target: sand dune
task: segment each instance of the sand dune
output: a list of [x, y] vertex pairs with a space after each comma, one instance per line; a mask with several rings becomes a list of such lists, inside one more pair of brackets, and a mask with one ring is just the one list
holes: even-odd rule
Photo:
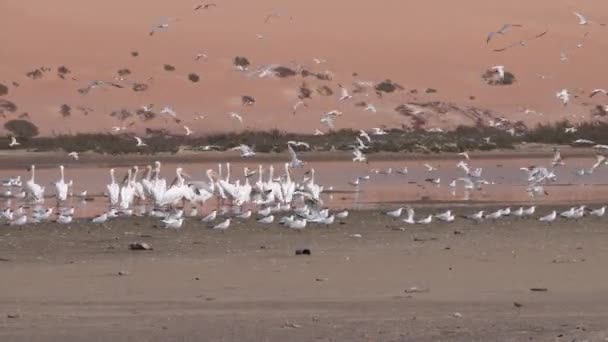
[[[275, 0], [247, 1], [220, 1], [215, 8], [194, 12], [194, 1], [119, 1], [87, 2], [72, 0], [56, 0], [52, 4], [38, 1], [0, 3], [1, 32], [0, 83], [9, 86], [9, 93], [1, 98], [16, 103], [19, 111], [5, 115], [2, 122], [27, 112], [43, 133], [105, 131], [112, 127], [133, 124], [129, 129], [165, 128], [181, 133], [184, 123], [198, 133], [249, 128], [310, 132], [320, 127], [319, 118], [324, 111], [337, 108], [346, 114], [335, 122], [337, 127], [367, 128], [383, 124], [391, 127], [410, 126], [411, 120], [393, 111], [398, 105], [409, 102], [442, 101], [490, 110], [497, 115], [532, 124], [566, 118], [575, 121], [590, 119], [590, 106], [608, 103], [606, 96], [587, 97], [591, 89], [605, 86], [604, 73], [608, 31], [608, 4], [602, 1], [513, 1], [507, 2], [472, 0], [449, 3], [444, 1], [397, 1], [363, 2], [310, 0], [306, 2], [286, 3]], [[298, 76], [285, 79], [248, 77], [234, 68], [232, 61], [235, 56], [245, 56], [252, 62], [251, 70], [263, 65], [276, 64], [294, 68], [296, 63], [312, 71], [332, 71], [334, 80], [326, 82]], [[338, 82], [351, 88], [354, 81], [379, 81], [390, 79], [405, 87], [403, 91], [378, 98], [372, 90], [349, 101], [337, 102]], [[157, 111], [167, 104], [175, 108], [182, 122], [176, 123], [164, 117], [145, 122], [133, 119], [120, 122], [108, 114], [124, 109], [134, 112], [142, 105], [154, 103]], [[517, 82], [510, 86], [487, 86], [480, 77], [484, 70], [500, 63], [516, 76]], [[336, 94], [327, 98], [314, 93], [307, 106], [292, 116], [291, 110], [303, 81], [313, 90], [320, 85], [328, 85]], [[123, 90], [111, 87], [94, 89], [86, 96], [76, 91], [93, 80], [114, 81], [117, 71], [124, 68], [131, 70]], [[426, 126], [449, 128], [474, 122], [462, 116], [428, 114]], [[499, 28], [504, 22], [524, 25], [495, 37], [488, 46], [484, 41], [488, 32]], [[545, 31], [547, 35], [526, 45], [501, 52], [491, 51]], [[579, 96], [566, 108], [555, 98], [555, 92], [564, 87]], [[177, 18], [167, 29], [150, 36], [149, 28], [163, 17]], [[43, 66], [53, 69], [35, 81], [27, 77], [25, 73]], [[372, 103], [379, 109], [377, 113], [367, 112], [353, 104], [361, 101]], [[231, 111], [241, 112], [245, 121], [244, 128], [225, 114]], [[147, 83], [150, 88], [144, 92], [132, 92], [129, 82]], [[592, 23], [585, 26], [579, 25], [573, 11], [584, 13]], [[244, 95], [256, 97], [256, 105], [243, 108], [240, 98]], [[58, 77], [56, 69], [63, 65], [72, 71], [65, 80]], [[72, 107], [71, 115], [65, 118], [58, 112], [62, 103]], [[187, 75], [193, 72], [202, 77], [198, 83], [189, 82]], [[194, 61], [194, 55], [205, 52], [209, 57], [207, 61]], [[283, 14], [264, 23], [266, 16], [274, 11]], [[163, 64], [176, 66], [175, 72], [164, 71]], [[524, 107], [544, 114], [523, 114]], [[426, 87], [437, 89], [438, 93], [424, 94]], [[207, 115], [204, 120], [194, 120], [195, 113]], [[562, 50], [568, 57], [568, 62], [559, 61]], [[314, 64], [313, 58], [325, 59], [328, 63]], [[78, 107], [91, 108], [86, 116]], [[130, 56], [132, 51], [138, 51], [139, 57]]]

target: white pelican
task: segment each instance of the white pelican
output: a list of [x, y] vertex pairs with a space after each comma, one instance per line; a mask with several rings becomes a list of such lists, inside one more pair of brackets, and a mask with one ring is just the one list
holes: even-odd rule
[[132, 175], [132, 171], [130, 168], [127, 170], [127, 174], [123, 181], [123, 185], [120, 189], [120, 199], [119, 203], [120, 209], [127, 210], [132, 204], [134, 199], [135, 193], [135, 188], [133, 184]]
[[8, 146], [11, 147], [13, 147], [21, 145], [16, 139], [14, 136], [11, 136], [11, 140]]
[[44, 194], [45, 188], [40, 186], [40, 185], [35, 182], [35, 165], [32, 165], [30, 171], [31, 169], [31, 178], [26, 182], [25, 186], [25, 190], [35, 203], [38, 203], [43, 201]]
[[110, 170], [111, 183], [107, 185], [107, 193], [111, 207], [114, 206], [118, 205], [119, 202], [120, 190], [119, 186], [116, 182], [115, 177], [115, 171], [112, 167]]
[[553, 147], [554, 155], [552, 161], [552, 166], [560, 166], [565, 165], [565, 164], [562, 157], [561, 158], [561, 153], [559, 149], [556, 146], [554, 149]]
[[176, 170], [176, 177], [172, 184], [166, 191], [159, 202], [159, 206], [170, 205], [175, 205], [180, 201], [185, 199], [190, 200], [192, 199], [192, 193], [189, 188], [185, 183], [184, 175], [188, 176], [180, 166]]
[[290, 158], [289, 166], [292, 168], [299, 168], [303, 166], [304, 164], [305, 163], [300, 160], [299, 160], [295, 151], [291, 146], [292, 145], [288, 143], [287, 146], [289, 154], [291, 159]]
[[56, 195], [58, 203], [59, 202], [66, 201], [68, 194], [68, 190], [72, 183], [72, 180], [68, 183], [65, 182], [64, 171], [64, 167], [65, 166], [61, 165], [59, 166], [60, 172], [60, 179], [56, 182], [55, 183]]

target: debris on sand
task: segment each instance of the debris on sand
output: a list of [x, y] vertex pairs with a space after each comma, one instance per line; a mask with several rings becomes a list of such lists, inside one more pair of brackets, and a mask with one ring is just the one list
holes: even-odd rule
[[590, 112], [591, 116], [596, 116], [603, 117], [607, 115], [608, 115], [608, 106], [596, 105]]
[[157, 116], [156, 113], [155, 113], [151, 111], [146, 111], [142, 109], [138, 109], [136, 113], [139, 118], [144, 121], [148, 121], [153, 119]]
[[143, 83], [134, 83], [132, 87], [133, 91], [137, 92], [146, 91], [148, 89], [148, 85]]
[[296, 255], [311, 255], [311, 250], [307, 248], [303, 248], [305, 249], [296, 249], [295, 254]]
[[243, 70], [245, 70], [248, 68], [250, 64], [249, 60], [246, 57], [238, 56], [234, 58], [233, 64], [237, 67]]
[[196, 73], [191, 73], [188, 75], [188, 79], [192, 82], [194, 83], [199, 82], [200, 78]]
[[176, 68], [172, 65], [168, 64], [164, 64], [163, 68], [166, 72], [167, 71], [171, 72], [176, 70]]
[[403, 90], [404, 88], [400, 85], [391, 81], [392, 80], [388, 79], [379, 83], [375, 86], [375, 89], [379, 92], [391, 93], [396, 91], [397, 90]]
[[136, 242], [134, 243], [130, 243], [129, 245], [129, 249], [132, 250], [153, 250], [153, 249], [148, 243], [142, 242]]
[[0, 100], [0, 114], [10, 113], [14, 113], [16, 112], [18, 108], [13, 102], [6, 100]]
[[426, 94], [437, 93], [437, 90], [433, 88], [426, 88], [424, 91]]
[[502, 78], [499, 73], [494, 70], [486, 70], [482, 76], [482, 78], [488, 85], [497, 86], [501, 86], [512, 85], [516, 80], [514, 75], [510, 72], [504, 70], [504, 75]]
[[36, 69], [26, 73], [26, 76], [34, 80], [39, 79], [43, 77], [43, 70], [41, 69]]
[[129, 69], [125, 68], [121, 69], [120, 68], [117, 72], [118, 76], [123, 77], [127, 76], [131, 74], [131, 71]]
[[110, 113], [110, 116], [115, 118], [121, 121], [123, 121], [129, 118], [133, 115], [129, 110], [125, 109], [122, 109], [118, 111], [114, 111]]
[[522, 304], [518, 302], [513, 302], [514, 307], [519, 308], [523, 307], [523, 304]]
[[331, 72], [327, 71], [323, 72], [314, 74], [316, 78], [323, 81], [330, 81], [333, 79], [333, 75]]
[[454, 312], [456, 313], [453, 313], [453, 316], [457, 318], [461, 318], [464, 316], [460, 313], [458, 312]]
[[65, 66], [60, 66], [59, 68], [58, 66], [57, 73], [58, 77], [62, 78], [60, 79], [65, 79], [66, 76], [72, 72]]
[[273, 68], [273, 71], [277, 77], [281, 78], [292, 77], [296, 75], [296, 72], [293, 70], [287, 67], [282, 66], [278, 66], [278, 67]]
[[310, 99], [312, 94], [312, 90], [309, 88], [308, 87], [306, 83], [302, 83], [302, 84], [299, 89], [299, 93], [298, 98], [302, 100], [306, 98]]
[[20, 315], [18, 314], [7, 314], [7, 318], [12, 319], [16, 319], [20, 318]]
[[535, 292], [548, 292], [548, 288], [537, 287], [535, 288], [530, 288], [530, 291]]
[[139, 52], [137, 51], [132, 51], [131, 54], [132, 57], [137, 57], [139, 56]]
[[130, 272], [126, 271], [119, 271], [118, 274], [120, 276], [125, 276], [130, 275]]
[[8, 94], [8, 87], [3, 84], [0, 83], [0, 96], [3, 96]]
[[333, 95], [333, 90], [329, 87], [325, 85], [321, 86], [319, 86], [316, 90], [316, 92], [320, 95], [325, 96], [329, 96]]
[[362, 235], [360, 234], [350, 234], [349, 237], [354, 238], [362, 238]]
[[257, 101], [251, 96], [245, 95], [241, 97], [242, 103], [242, 105], [245, 106], [251, 106]]
[[69, 117], [71, 114], [71, 108], [70, 106], [66, 104], [62, 104], [60, 107], [59, 112], [63, 117]]
[[283, 328], [302, 328], [302, 325], [300, 325], [292, 323], [286, 322], [285, 324], [284, 322]]

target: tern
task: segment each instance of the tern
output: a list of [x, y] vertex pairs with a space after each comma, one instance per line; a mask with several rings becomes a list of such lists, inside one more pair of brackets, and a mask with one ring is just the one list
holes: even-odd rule
[[213, 229], [221, 230], [225, 230], [229, 228], [231, 220], [232, 219], [228, 218], [226, 220], [214, 226], [213, 225]]
[[416, 221], [417, 224], [430, 224], [432, 221], [433, 216], [430, 213], [426, 218]]
[[403, 208], [397, 208], [397, 209], [390, 211], [386, 212], [385, 214], [393, 218], [399, 218], [401, 216]]
[[578, 24], [581, 25], [587, 25], [589, 23], [586, 17], [580, 13], [578, 12], [573, 12], [573, 14], [577, 17], [579, 21]]
[[540, 220], [538, 221], [550, 223], [554, 221], [557, 217], [557, 212], [554, 210], [549, 214], [538, 219]]
[[217, 210], [213, 210], [213, 211], [203, 218], [200, 220], [203, 222], [212, 222], [216, 219], [217, 215]]
[[270, 224], [274, 222], [274, 217], [273, 215], [269, 215], [257, 220], [258, 223], [266, 224]]
[[135, 139], [137, 143], [136, 147], [142, 147], [147, 146], [146, 143], [144, 143], [142, 139], [136, 136], [134, 136], [134, 140]]
[[601, 93], [605, 95], [608, 95], [608, 92], [604, 89], [593, 89], [589, 96], [590, 98], [593, 97], [598, 94]]
[[235, 112], [232, 112], [228, 113], [230, 117], [235, 119], [239, 121], [241, 125], [243, 124], [243, 120], [242, 116]]
[[176, 119], [177, 115], [176, 111], [172, 108], [168, 106], [165, 106], [160, 112], [160, 114], [166, 114], [171, 116]]
[[183, 126], [183, 128], [184, 128], [186, 132], [185, 135], [188, 136], [189, 136], [194, 133], [193, 132], [188, 126]]
[[341, 95], [339, 99], [340, 101], [345, 100], [351, 99], [352, 97], [352, 95], [350, 95], [347, 89], [340, 84], [338, 84], [338, 86], [341, 90]]
[[389, 134], [387, 132], [380, 128], [374, 127], [376, 128], [372, 128], [372, 135], [376, 135], [378, 136], [385, 135]]

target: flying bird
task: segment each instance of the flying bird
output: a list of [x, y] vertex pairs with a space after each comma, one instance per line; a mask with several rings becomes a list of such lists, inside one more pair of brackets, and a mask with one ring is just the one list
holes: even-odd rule
[[199, 61], [201, 59], [206, 60], [208, 59], [208, 55], [204, 53], [198, 53], [195, 57], [195, 61]]
[[247, 145], [243, 144], [240, 145], [231, 149], [232, 150], [239, 150], [241, 153], [241, 157], [246, 158], [255, 156], [256, 153], [254, 152], [253, 148]]
[[360, 130], [359, 133], [359, 137], [365, 138], [369, 144], [370, 142], [371, 144], [371, 138], [368, 133], [363, 130]]
[[516, 24], [504, 24], [499, 30], [488, 33], [486, 41], [486, 44], [488, 44], [495, 34], [499, 34], [501, 35], [505, 34], [508, 29], [512, 27], [522, 27], [522, 25]]
[[560, 100], [564, 106], [567, 106], [569, 102], [570, 98], [570, 94], [568, 90], [566, 89], [562, 89], [556, 93], [556, 98]]
[[596, 95], [600, 93], [603, 93], [604, 95], [608, 95], [607, 91], [604, 89], [596, 89], [592, 90], [592, 91], [589, 96], [590, 98], [595, 96]]
[[367, 158], [366, 157], [359, 149], [355, 147], [352, 152], [353, 156], [353, 162], [367, 162]]
[[579, 21], [578, 24], [581, 25], [587, 25], [588, 23], [588, 21], [586, 17], [580, 13], [578, 12], [573, 12], [573, 14], [577, 17]]
[[11, 136], [11, 140], [8, 146], [11, 147], [13, 147], [21, 145], [16, 139], [14, 136]]
[[352, 98], [352, 95], [350, 95], [347, 89], [340, 84], [338, 84], [338, 85], [341, 90], [341, 95], [339, 99], [340, 100], [347, 100]]
[[502, 48], [492, 50], [495, 52], [501, 52], [516, 46], [526, 46], [526, 42], [532, 40], [542, 37], [548, 33], [548, 31], [545, 31], [541, 33], [526, 39], [518, 41], [507, 46]]
[[194, 11], [198, 11], [198, 10], [202, 9], [206, 10], [211, 8], [213, 7], [217, 7], [217, 4], [213, 3], [210, 3], [206, 4], [201, 4], [197, 5], [194, 9]]
[[73, 151], [69, 153], [68, 152], [68, 156], [69, 156], [75, 160], [79, 160], [79, 156], [78, 152]]
[[160, 114], [167, 114], [175, 118], [177, 117], [177, 115], [176, 111], [172, 108], [168, 106], [165, 106], [160, 112]]
[[138, 147], [142, 147], [147, 146], [143, 141], [142, 139], [136, 136], [133, 138], [136, 140], [137, 144], [136, 146]]
[[295, 115], [298, 107], [302, 106], [307, 107], [309, 106], [303, 101], [298, 101], [297, 104], [296, 102], [292, 108], [292, 112], [294, 116]]
[[184, 128], [186, 132], [185, 135], [188, 136], [194, 133], [193, 132], [188, 126], [183, 126], [183, 128]]
[[230, 117], [235, 119], [239, 121], [241, 125], [243, 124], [243, 120], [242, 115], [241, 117], [238, 113], [234, 112], [229, 112], [231, 113], [228, 113]]

